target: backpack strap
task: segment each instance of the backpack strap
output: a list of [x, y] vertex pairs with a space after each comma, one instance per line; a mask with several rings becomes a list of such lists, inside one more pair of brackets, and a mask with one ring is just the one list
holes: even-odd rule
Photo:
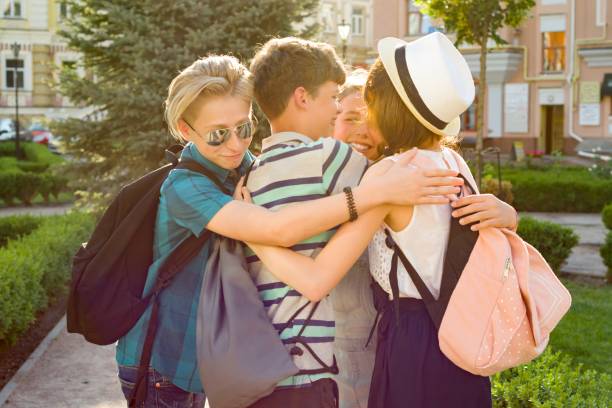
[[[309, 301], [299, 308], [282, 327], [279, 331], [279, 335], [290, 326], [295, 319], [308, 305], [312, 304], [312, 307], [297, 336], [294, 337], [295, 344], [301, 344], [322, 367], [318, 369], [300, 370], [297, 374], [306, 375], [311, 375], [325, 373], [339, 374], [339, 371], [335, 355], [333, 357], [333, 361], [332, 365], [328, 365], [319, 357], [302, 336], [306, 328], [310, 323], [320, 303], [321, 302], [311, 302]], [[303, 354], [303, 350], [296, 346], [293, 346], [290, 351], [290, 355], [297, 355], [299, 356]]]
[[435, 325], [439, 329], [443, 316], [445, 307], [441, 307], [440, 302], [437, 301], [420, 276], [401, 249], [393, 239], [389, 230], [385, 228], [386, 239], [385, 243], [394, 253], [392, 258], [391, 269], [389, 275], [393, 298], [396, 320], [399, 324], [399, 296], [398, 273], [398, 260], [400, 261], [408, 273], [412, 281], [416, 287], [424, 302], [428, 312]]
[[[148, 373], [154, 341], [159, 321], [159, 296], [162, 290], [166, 288], [177, 274], [194, 258], [212, 234], [209, 230], [205, 230], [199, 237], [191, 235], [186, 239], [169, 255], [160, 268], [152, 291], [147, 297], [149, 302], [153, 302], [152, 309], [142, 350], [135, 386], [129, 399], [129, 407], [137, 407], [146, 400], [148, 385]], [[175, 151], [167, 150], [167, 156], [176, 168], [187, 169], [202, 174], [211, 180], [224, 194], [232, 195], [221, 182], [213, 172], [192, 160], [178, 161]]]

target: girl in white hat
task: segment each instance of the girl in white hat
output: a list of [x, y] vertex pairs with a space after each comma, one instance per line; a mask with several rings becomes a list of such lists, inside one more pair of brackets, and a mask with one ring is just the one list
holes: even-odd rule
[[[390, 273], [393, 253], [386, 245], [385, 229], [404, 253], [430, 292], [438, 296], [445, 266], [446, 251], [452, 217], [461, 218], [460, 224], [469, 226], [473, 231], [493, 227], [516, 228], [517, 212], [509, 205], [489, 195], [476, 195], [454, 199], [452, 204], [419, 204], [412, 206], [382, 206], [363, 214], [355, 221], [344, 224], [314, 260], [286, 249], [249, 244], [272, 273], [300, 292], [326, 293], [336, 286], [369, 243], [370, 272], [374, 279], [375, 304], [381, 316], [378, 326], [378, 342], [368, 404], [369, 408], [440, 407], [491, 407], [490, 378], [473, 375], [456, 366], [440, 352], [436, 328], [415, 285], [401, 264], [396, 275]], [[443, 34], [434, 33], [410, 43], [392, 37], [379, 41], [379, 58], [370, 71], [364, 91], [368, 112], [369, 131], [385, 142], [382, 151], [389, 157], [378, 162], [367, 171], [362, 182], [366, 184], [382, 177], [395, 162], [403, 158], [402, 152], [417, 148], [416, 162], [419, 158], [442, 168], [449, 168], [461, 173], [471, 185], [476, 185], [467, 165], [459, 155], [448, 147], [454, 145], [459, 128], [459, 117], [474, 100], [474, 83], [465, 59]], [[247, 200], [249, 192], [243, 191]]]

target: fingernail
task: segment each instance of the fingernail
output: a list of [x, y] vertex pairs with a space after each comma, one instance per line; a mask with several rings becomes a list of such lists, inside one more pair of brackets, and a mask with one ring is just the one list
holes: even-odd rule
[[457, 212], [452, 212], [452, 216], [455, 217], [457, 217], [458, 212], [457, 214]]
[[470, 228], [472, 231], [476, 231], [477, 230], [475, 226], [473, 226]]
[[457, 207], [457, 203], [458, 202], [454, 201], [452, 202], [451, 203], [452, 208], [453, 207]]
[[466, 224], [465, 223], [465, 220], [463, 219], [462, 219], [458, 222], [462, 225]]

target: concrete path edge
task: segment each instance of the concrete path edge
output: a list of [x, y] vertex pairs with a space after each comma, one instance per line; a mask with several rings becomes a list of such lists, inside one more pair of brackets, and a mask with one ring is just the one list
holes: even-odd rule
[[66, 316], [64, 315], [60, 321], [56, 325], [47, 335], [37, 347], [5, 386], [0, 391], [0, 407], [2, 407], [9, 398], [14, 389], [16, 388], [21, 378], [25, 377], [51, 344], [66, 327]]

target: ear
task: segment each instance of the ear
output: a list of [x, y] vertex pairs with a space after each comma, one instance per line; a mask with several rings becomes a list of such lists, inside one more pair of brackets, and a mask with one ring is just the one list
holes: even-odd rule
[[191, 135], [190, 128], [187, 124], [183, 119], [179, 119], [178, 124], [178, 129], [181, 133], [183, 139], [187, 141], [191, 141]]
[[303, 87], [297, 87], [294, 91], [291, 98], [293, 102], [297, 108], [303, 110], [303, 109], [307, 109], [309, 102], [310, 95], [309, 94], [307, 90]]

